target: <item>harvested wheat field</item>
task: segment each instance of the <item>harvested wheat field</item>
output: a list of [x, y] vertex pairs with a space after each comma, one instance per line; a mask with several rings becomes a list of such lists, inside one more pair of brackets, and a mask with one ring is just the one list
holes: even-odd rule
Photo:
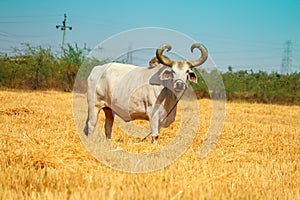
[[[200, 108], [199, 126], [192, 144], [184, 154], [172, 164], [163, 169], [148, 173], [135, 174], [113, 170], [100, 162], [92, 156], [84, 146], [75, 127], [72, 110], [72, 93], [50, 92], [0, 91], [0, 199], [175, 199], [300, 199], [300, 106], [285, 106], [226, 102], [226, 118], [223, 131], [217, 143], [207, 157], [199, 158], [199, 148], [209, 126], [211, 114], [211, 101], [207, 99], [199, 100]], [[130, 152], [141, 153], [147, 151], [156, 151], [171, 141], [181, 118], [177, 118], [170, 128], [162, 130], [158, 143], [152, 144], [150, 139], [137, 142], [134, 138], [120, 133], [118, 125], [113, 127], [112, 142]], [[145, 123], [137, 120], [136, 125]], [[100, 117], [100, 124], [103, 119], [103, 112]]]

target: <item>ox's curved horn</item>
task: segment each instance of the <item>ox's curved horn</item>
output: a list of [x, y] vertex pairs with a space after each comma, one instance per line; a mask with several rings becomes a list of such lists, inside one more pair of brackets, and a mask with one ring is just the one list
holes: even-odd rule
[[202, 64], [207, 60], [208, 56], [208, 51], [205, 46], [201, 45], [203, 44], [196, 43], [191, 46], [191, 51], [193, 54], [193, 50], [196, 48], [198, 48], [201, 52], [202, 55], [201, 56], [198, 60], [192, 61], [190, 61], [191, 65], [191, 68], [198, 66]]
[[166, 56], [162, 55], [164, 51], [165, 50], [170, 51], [172, 47], [170, 46], [172, 45], [166, 44], [161, 46], [156, 50], [156, 56], [157, 58], [160, 62], [161, 63], [164, 65], [171, 67], [172, 67], [172, 60], [170, 59]]

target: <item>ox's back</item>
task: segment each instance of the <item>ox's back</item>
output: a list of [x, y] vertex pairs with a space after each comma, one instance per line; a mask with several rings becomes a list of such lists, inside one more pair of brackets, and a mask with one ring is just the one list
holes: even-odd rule
[[[94, 98], [100, 99], [107, 102], [107, 103], [111, 104], [111, 97], [113, 93], [116, 84], [118, 84], [119, 80], [126, 74], [130, 71], [136, 68], [136, 66], [132, 65], [128, 65], [117, 63], [110, 63], [94, 67], [90, 74], [88, 78], [88, 101], [93, 100], [97, 100]], [[98, 97], [94, 95], [96, 95], [97, 93]]]

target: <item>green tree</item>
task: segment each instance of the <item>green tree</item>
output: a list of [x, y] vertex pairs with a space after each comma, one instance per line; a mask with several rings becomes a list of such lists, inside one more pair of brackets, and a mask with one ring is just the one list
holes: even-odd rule
[[76, 43], [74, 47], [72, 45], [68, 44], [65, 50], [65, 56], [61, 58], [60, 63], [60, 65], [61, 79], [63, 83], [63, 87], [62, 85], [64, 91], [72, 91], [73, 86], [78, 71], [83, 62], [84, 62], [85, 58], [84, 54], [87, 49], [80, 49]]
[[20, 88], [26, 88], [27, 85], [30, 88], [35, 90], [40, 89], [45, 89], [50, 87], [49, 83], [51, 82], [50, 79], [54, 76], [50, 73], [54, 70], [51, 70], [54, 66], [55, 57], [54, 57], [50, 47], [45, 48], [40, 45], [35, 47], [28, 44], [23, 44], [23, 49], [17, 49], [16, 51], [19, 55], [14, 58], [10, 59], [11, 63], [15, 63], [16, 65], [15, 67], [18, 71], [18, 82], [23, 84]]

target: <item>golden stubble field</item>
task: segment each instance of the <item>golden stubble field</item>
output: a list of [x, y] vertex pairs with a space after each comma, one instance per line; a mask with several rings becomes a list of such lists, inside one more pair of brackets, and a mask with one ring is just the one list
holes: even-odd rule
[[[175, 199], [300, 199], [300, 106], [285, 106], [226, 102], [226, 118], [222, 134], [213, 150], [204, 158], [199, 158], [199, 148], [209, 126], [211, 114], [211, 101], [207, 99], [199, 100], [200, 112], [199, 126], [192, 144], [182, 157], [166, 168], [151, 173], [133, 174], [114, 170], [101, 163], [88, 152], [81, 141], [74, 124], [72, 109], [72, 94], [52, 91], [43, 92], [7, 91], [1, 90], [0, 96], [0, 199]], [[180, 120], [176, 120], [169, 129], [163, 129], [158, 144], [152, 144], [149, 139], [142, 142], [137, 142], [130, 137], [118, 132], [118, 127], [114, 126], [112, 142], [128, 151], [138, 152], [141, 147], [148, 151], [155, 150], [171, 141]], [[100, 121], [104, 118], [101, 114]]]

